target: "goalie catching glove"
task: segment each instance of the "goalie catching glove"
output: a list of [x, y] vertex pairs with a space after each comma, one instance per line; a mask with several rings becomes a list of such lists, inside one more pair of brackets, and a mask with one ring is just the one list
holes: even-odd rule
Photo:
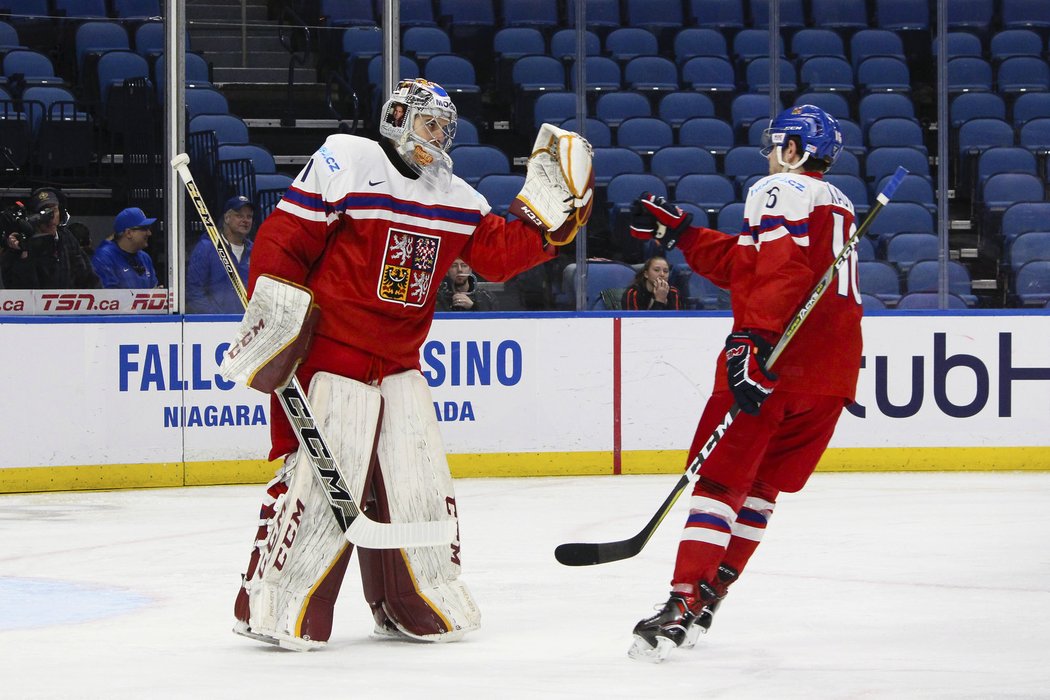
[[290, 380], [296, 368], [306, 354], [319, 316], [319, 307], [313, 303], [313, 294], [309, 289], [268, 275], [263, 275], [258, 278], [235, 340], [225, 354], [219, 371], [226, 380], [245, 384], [264, 393], [270, 393], [285, 386]]
[[525, 185], [510, 206], [510, 213], [533, 224], [542, 231], [548, 244], [558, 246], [567, 245], [573, 241], [579, 229], [585, 225], [591, 213], [593, 202], [594, 175], [592, 163], [593, 150], [589, 142], [578, 134], [545, 123], [541, 126], [528, 162]]
[[630, 232], [633, 237], [643, 239], [654, 239], [667, 250], [674, 249], [678, 239], [690, 226], [692, 219], [692, 214], [686, 212], [668, 201], [663, 197], [646, 192], [632, 205]]
[[772, 392], [779, 378], [767, 369], [766, 362], [773, 348], [767, 341], [757, 334], [745, 331], [730, 334], [726, 339], [725, 354], [729, 386], [740, 409], [747, 414], [758, 415], [761, 405]]

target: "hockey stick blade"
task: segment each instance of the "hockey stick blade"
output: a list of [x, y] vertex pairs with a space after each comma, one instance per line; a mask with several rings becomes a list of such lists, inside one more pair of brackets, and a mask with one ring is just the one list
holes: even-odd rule
[[[566, 543], [555, 548], [555, 557], [559, 563], [569, 566], [587, 566], [617, 561], [635, 556], [642, 550], [671, 509], [688, 484], [698, 478], [701, 467], [740, 412], [739, 406], [734, 403], [697, 455], [688, 466], [674, 488], [651, 519], [641, 531], [633, 537], [626, 540], [600, 543]], [[767, 366], [771, 368], [829, 286], [838, 268], [855, 249], [857, 244], [884, 206], [888, 203], [908, 172], [903, 166], [899, 166], [893, 175], [876, 197], [876, 202], [865, 219], [846, 243], [820, 281], [816, 284], [806, 301], [787, 325], [784, 333], [770, 354]]]
[[[325, 495], [332, 513], [345, 536], [351, 543], [370, 549], [399, 549], [404, 547], [448, 545], [454, 541], [457, 533], [454, 520], [391, 524], [375, 521], [360, 511], [319, 429], [304, 390], [294, 373], [288, 384], [277, 392], [278, 399], [289, 420], [301, 447], [305, 449], [317, 480]], [[219, 232], [189, 168], [190, 159], [186, 153], [179, 153], [169, 163], [181, 179], [242, 305], [246, 308], [248, 301], [247, 292], [236, 268], [226, 242]]]

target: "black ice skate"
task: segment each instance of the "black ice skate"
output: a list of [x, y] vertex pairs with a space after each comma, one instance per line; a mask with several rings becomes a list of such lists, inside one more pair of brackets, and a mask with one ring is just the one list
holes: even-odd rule
[[691, 608], [697, 603], [692, 597], [677, 593], [672, 593], [669, 599], [656, 614], [640, 621], [634, 628], [634, 641], [628, 652], [630, 658], [658, 663], [666, 659], [671, 650], [686, 643], [690, 630], [697, 616]]

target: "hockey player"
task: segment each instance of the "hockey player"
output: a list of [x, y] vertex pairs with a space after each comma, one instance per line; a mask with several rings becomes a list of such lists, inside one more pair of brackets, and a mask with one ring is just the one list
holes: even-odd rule
[[738, 237], [690, 225], [691, 216], [662, 198], [646, 194], [635, 203], [632, 235], [660, 240], [665, 247], [679, 246], [691, 268], [731, 292], [734, 325], [717, 362], [714, 390], [702, 414], [686, 461], [691, 463], [735, 401], [742, 411], [706, 460], [695, 483], [673, 573], [669, 599], [656, 614], [637, 623], [630, 657], [660, 662], [677, 646], [692, 646], [697, 636], [710, 626], [713, 613], [758, 546], [780, 493], [801, 490], [828, 445], [842, 409], [853, 400], [861, 359], [861, 301], [857, 286], [855, 252], [839, 270], [835, 281], [775, 363], [775, 373], [765, 366], [769, 353], [811, 290], [826, 272], [855, 229], [853, 202], [822, 178], [843, 148], [837, 120], [813, 105], [790, 108], [774, 118], [766, 132], [770, 174], [748, 189], [743, 229]]
[[[453, 173], [449, 150], [456, 132], [457, 110], [446, 92], [436, 83], [417, 79], [400, 81], [381, 111], [378, 141], [344, 134], [332, 135], [312, 157], [258, 232], [250, 264], [248, 312], [261, 326], [282, 324], [289, 298], [319, 309], [315, 333], [297, 371], [321, 430], [354, 498], [376, 521], [407, 522], [457, 519], [457, 504], [428, 385], [419, 370], [419, 351], [431, 325], [438, 285], [453, 261], [460, 257], [489, 280], [502, 281], [554, 257], [552, 245], [568, 243], [589, 215], [592, 182], [590, 145], [577, 135], [544, 124], [516, 207], [521, 220], [510, 221], [492, 214], [484, 198]], [[235, 602], [235, 633], [301, 651], [324, 646], [330, 635], [335, 601], [353, 548], [337, 525], [310, 464], [276, 399], [271, 409], [271, 457], [284, 463], [267, 487], [254, 547]], [[460, 575], [459, 530], [451, 545], [384, 550], [357, 549], [364, 594], [373, 614], [377, 635], [429, 641], [454, 641], [480, 625], [480, 611]], [[291, 351], [308, 341], [314, 314], [307, 313], [298, 341], [286, 346]], [[248, 369], [247, 376], [259, 378], [273, 369], [262, 365]], [[286, 354], [284, 346], [272, 349], [274, 358]]]

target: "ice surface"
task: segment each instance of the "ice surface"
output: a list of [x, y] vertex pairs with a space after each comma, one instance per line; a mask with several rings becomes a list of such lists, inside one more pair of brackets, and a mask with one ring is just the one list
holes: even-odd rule
[[782, 496], [762, 547], [716, 617], [712, 631], [692, 650], [676, 650], [662, 666], [627, 659], [633, 624], [665, 599], [686, 498], [681, 500], [648, 547], [635, 559], [595, 567], [569, 568], [556, 564], [552, 549], [561, 542], [620, 539], [636, 533], [674, 485], [675, 476], [457, 480], [465, 576], [483, 609], [483, 629], [454, 644], [433, 645], [371, 639], [372, 624], [353, 562], [338, 603], [332, 642], [323, 652], [289, 653], [232, 634], [232, 603], [253, 534], [262, 486], [0, 496], [0, 698], [655, 698], [976, 698], [1050, 697], [1050, 474], [988, 474], [817, 474], [801, 494]]

